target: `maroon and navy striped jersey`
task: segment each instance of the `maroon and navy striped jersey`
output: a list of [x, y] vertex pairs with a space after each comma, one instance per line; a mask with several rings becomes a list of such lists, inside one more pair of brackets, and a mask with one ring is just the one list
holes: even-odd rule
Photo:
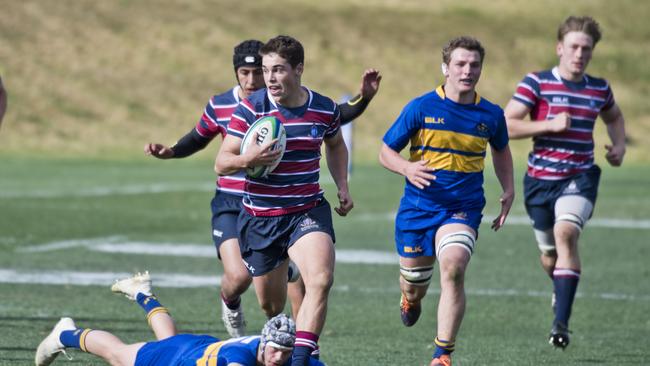
[[615, 103], [612, 91], [606, 80], [585, 75], [581, 82], [572, 82], [561, 78], [557, 67], [549, 70], [528, 74], [518, 85], [513, 99], [531, 108], [530, 116], [533, 123], [542, 123], [552, 119], [561, 112], [567, 112], [571, 117], [571, 127], [565, 132], [538, 135], [533, 138], [533, 149], [528, 158], [528, 175], [535, 178], [547, 180], [556, 180], [565, 179], [590, 168], [594, 163], [594, 150], [593, 129], [599, 113], [612, 107]]
[[323, 139], [335, 136], [340, 128], [340, 113], [337, 104], [329, 98], [305, 88], [304, 89], [308, 94], [308, 102], [299, 108], [286, 108], [277, 104], [265, 89], [256, 92], [240, 103], [233, 114], [227, 133], [242, 139], [251, 124], [263, 116], [274, 116], [282, 122], [286, 132], [286, 150], [279, 165], [265, 178], [252, 178], [247, 176], [243, 204], [246, 210], [256, 216], [278, 216], [303, 211], [316, 206], [324, 194], [319, 184], [321, 149]]
[[[240, 101], [239, 94], [240, 86], [235, 87], [221, 94], [213, 96], [209, 101], [206, 106], [203, 114], [195, 129], [201, 136], [212, 139], [219, 135], [225, 136], [232, 114]], [[242, 196], [244, 191], [245, 175], [242, 171], [231, 175], [220, 176], [217, 181], [217, 190], [238, 196]]]

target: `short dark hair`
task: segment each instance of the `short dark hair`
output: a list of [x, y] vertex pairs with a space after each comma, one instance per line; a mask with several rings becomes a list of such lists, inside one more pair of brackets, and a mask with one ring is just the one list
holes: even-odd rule
[[483, 47], [480, 42], [476, 39], [472, 37], [468, 36], [461, 36], [456, 38], [452, 39], [443, 47], [442, 52], [442, 60], [444, 64], [449, 64], [451, 58], [451, 54], [455, 49], [460, 48], [466, 49], [472, 51], [477, 51], [480, 56], [480, 61], [482, 65], [485, 55], [485, 51]]
[[304, 62], [304, 50], [302, 45], [299, 41], [292, 37], [284, 35], [280, 35], [271, 39], [261, 47], [260, 52], [262, 56], [272, 53], [276, 53], [287, 61], [294, 68], [298, 65]]
[[597, 44], [601, 38], [601, 32], [599, 24], [591, 17], [587, 16], [578, 17], [576, 16], [569, 16], [558, 28], [557, 37], [558, 41], [562, 42], [566, 34], [573, 31], [581, 32], [585, 33], [591, 37], [593, 41], [593, 47]]
[[264, 45], [260, 40], [245, 40], [239, 44], [234, 47], [233, 54], [233, 65], [236, 72], [239, 68], [244, 66], [255, 67], [262, 67], [261, 57], [259, 53], [260, 48]]

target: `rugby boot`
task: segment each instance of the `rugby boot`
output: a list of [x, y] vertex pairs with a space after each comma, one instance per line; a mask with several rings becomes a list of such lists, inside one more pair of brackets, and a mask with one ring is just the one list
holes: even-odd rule
[[63, 317], [57, 323], [47, 337], [41, 342], [37, 348], [35, 358], [35, 366], [46, 366], [51, 364], [60, 353], [65, 353], [65, 347], [60, 340], [60, 336], [63, 331], [77, 329], [73, 320], [68, 317]]
[[431, 361], [430, 366], [452, 366], [451, 358], [450, 355], [445, 354], [443, 355], [442, 355], [437, 358], [435, 358]]
[[401, 319], [404, 325], [408, 327], [412, 326], [416, 323], [420, 316], [421, 312], [421, 306], [420, 302], [414, 303], [409, 302], [403, 294], [401, 296], [400, 305]]
[[246, 332], [246, 324], [243, 311], [241, 304], [234, 310], [230, 309], [222, 299], [222, 319], [228, 333], [230, 337], [235, 338], [244, 336]]
[[549, 344], [550, 344], [557, 348], [561, 348], [563, 350], [568, 346], [570, 341], [569, 336], [570, 331], [568, 330], [567, 326], [560, 322], [558, 322], [553, 325], [549, 338]]
[[115, 293], [119, 293], [123, 294], [130, 300], [135, 301], [139, 292], [147, 296], [152, 296], [151, 287], [152, 282], [148, 270], [144, 274], [140, 273], [128, 278], [121, 280], [116, 280], [114, 284], [111, 287], [111, 291]]

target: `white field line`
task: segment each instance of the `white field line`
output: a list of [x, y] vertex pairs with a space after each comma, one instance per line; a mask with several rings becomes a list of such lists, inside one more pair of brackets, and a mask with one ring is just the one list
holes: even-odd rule
[[[104, 286], [108, 289], [115, 279], [130, 277], [131, 273], [121, 272], [41, 271], [26, 271], [10, 269], [0, 269], [0, 283], [17, 284], [57, 285], [76, 286]], [[220, 285], [221, 276], [192, 275], [183, 273], [152, 273], [152, 279], [156, 288], [195, 288], [216, 287]], [[551, 297], [550, 292], [534, 291], [527, 291], [512, 289], [470, 289], [465, 290], [470, 296], [498, 297]], [[576, 296], [580, 298], [625, 301], [637, 301], [646, 302], [650, 301], [650, 295], [637, 295], [610, 293], [594, 293], [588, 294], [579, 292]], [[336, 285], [332, 290], [340, 292], [352, 292], [397, 294], [401, 291], [397, 285], [392, 285], [381, 287], [361, 287], [345, 285]], [[439, 289], [433, 288], [428, 292], [439, 293]]]
[[[192, 244], [147, 242], [127, 241], [124, 237], [116, 236], [110, 237], [60, 241], [33, 246], [19, 248], [18, 252], [48, 252], [76, 248], [84, 248], [88, 250], [109, 253], [121, 253], [163, 256], [207, 257], [216, 257], [216, 248], [210, 244]], [[340, 263], [385, 264], [394, 265], [398, 263], [398, 255], [392, 252], [365, 250], [336, 250], [336, 260]]]
[[[593, 218], [588, 221], [586, 225], [588, 227], [612, 228], [619, 229], [650, 229], [650, 220], [607, 218]], [[396, 212], [388, 212], [386, 213], [366, 213], [355, 215], [352, 212], [350, 219], [367, 222], [374, 221], [395, 221]], [[530, 226], [531, 224], [528, 216], [519, 216], [511, 215], [507, 217], [506, 225], [521, 225]], [[485, 214], [482, 221], [484, 223], [491, 223], [492, 221], [497, 215]]]
[[[48, 252], [82, 247], [88, 250], [112, 253], [125, 253], [151, 255], [166, 255], [196, 257], [217, 257], [213, 245], [139, 242], [125, 241], [124, 237], [110, 236], [112, 237], [62, 241], [21, 248], [20, 252]], [[26, 271], [10, 269], [0, 269], [0, 283], [75, 285], [90, 285], [109, 286], [115, 279], [129, 277], [130, 273], [53, 271]], [[212, 287], [220, 285], [221, 276], [203, 276], [178, 273], [154, 273], [152, 276], [157, 287]], [[355, 263], [393, 265], [397, 266], [398, 258], [395, 253], [383, 251], [359, 250], [345, 250], [337, 249], [336, 258], [338, 263]], [[550, 293], [538, 291], [525, 291], [513, 289], [467, 289], [468, 294], [479, 296], [501, 297], [549, 297]], [[637, 295], [610, 293], [601, 293], [591, 294], [577, 293], [578, 297], [612, 300], [650, 301], [650, 295]], [[344, 292], [385, 293], [399, 293], [398, 286], [389, 286], [378, 288], [337, 285], [334, 290]], [[439, 289], [431, 288], [430, 292], [439, 293]]]

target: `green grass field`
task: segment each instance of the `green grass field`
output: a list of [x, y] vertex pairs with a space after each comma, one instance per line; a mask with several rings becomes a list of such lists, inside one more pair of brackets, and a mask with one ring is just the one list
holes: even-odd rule
[[[35, 348], [61, 315], [73, 316], [80, 326], [110, 330], [129, 342], [152, 339], [141, 309], [121, 296], [110, 294], [111, 277], [148, 269], [159, 284], [156, 293], [173, 314], [182, 332], [208, 333], [220, 337], [227, 336], [220, 320], [217, 277], [222, 272], [210, 239], [209, 202], [213, 193], [212, 162], [204, 158], [162, 162], [140, 158], [125, 160], [65, 160], [4, 157], [0, 172], [0, 365], [31, 365]], [[572, 345], [563, 353], [545, 343], [551, 320], [550, 299], [551, 284], [538, 265], [532, 232], [525, 223], [521, 195], [517, 197], [510, 224], [496, 234], [484, 225], [467, 277], [468, 307], [454, 356], [455, 365], [650, 365], [650, 271], [646, 263], [650, 253], [645, 237], [650, 233], [650, 198], [646, 195], [650, 172], [639, 165], [616, 169], [605, 168], [596, 213], [581, 239], [583, 275], [572, 319]], [[399, 317], [398, 266], [390, 260], [393, 252], [391, 213], [396, 209], [402, 188], [402, 180], [373, 164], [356, 166], [350, 186], [357, 206], [349, 218], [335, 218], [339, 256], [326, 327], [321, 339], [322, 359], [330, 365], [424, 365], [430, 358], [438, 291], [437, 276], [424, 303], [424, 315], [413, 328], [402, 327]], [[260, 329], [264, 320], [252, 290], [243, 297], [250, 330]], [[497, 212], [497, 183], [488, 167], [486, 218], [491, 219]], [[381, 263], [364, 264], [344, 262], [353, 249], [373, 250]], [[56, 364], [102, 364], [98, 360], [79, 352], [72, 352], [73, 361], [60, 357]], [[335, 193], [333, 185], [323, 181], [329, 197]], [[149, 254], [141, 248], [155, 249]], [[192, 255], [198, 251], [209, 255]]]

